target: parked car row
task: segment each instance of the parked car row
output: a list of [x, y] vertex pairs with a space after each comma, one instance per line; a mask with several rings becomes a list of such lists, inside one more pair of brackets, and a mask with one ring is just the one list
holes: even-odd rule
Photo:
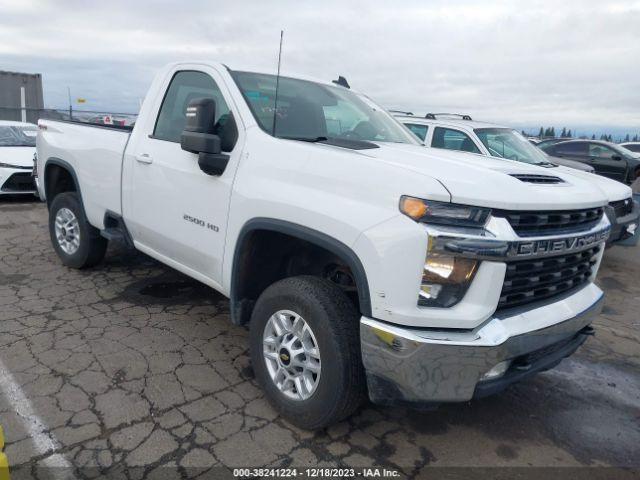
[[[564, 171], [577, 177], [584, 178], [591, 181], [605, 192], [609, 200], [607, 212], [612, 224], [612, 233], [608, 240], [609, 244], [625, 240], [634, 234], [639, 222], [637, 208], [635, 208], [631, 189], [625, 185], [633, 182], [639, 174], [640, 158], [618, 146], [601, 141], [579, 140], [562, 141], [562, 139], [541, 142], [534, 146], [528, 139], [512, 128], [473, 120], [469, 115], [447, 114], [428, 114], [421, 118], [410, 113], [395, 111], [394, 116], [418, 137], [427, 147], [468, 152], [480, 156], [487, 156], [536, 165], [552, 171]], [[593, 154], [589, 156], [568, 155], [566, 152], [579, 150]], [[474, 157], [468, 156], [469, 162], [473, 161]]]

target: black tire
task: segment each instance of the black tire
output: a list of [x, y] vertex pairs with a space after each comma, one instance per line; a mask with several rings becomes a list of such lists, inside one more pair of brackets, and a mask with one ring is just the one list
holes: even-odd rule
[[[79, 196], [76, 192], [66, 192], [56, 195], [52, 202], [49, 211], [49, 230], [52, 244], [54, 249], [64, 265], [72, 268], [81, 269], [91, 267], [99, 263], [104, 257], [108, 243], [108, 240], [101, 236], [99, 230], [89, 224], [86, 218]], [[55, 227], [55, 220], [58, 213], [63, 208], [69, 209], [77, 219], [79, 232], [79, 244], [77, 250], [71, 254], [64, 251], [59, 242], [56, 236]]]
[[[354, 412], [363, 400], [366, 383], [359, 341], [359, 315], [347, 296], [334, 284], [318, 277], [300, 276], [281, 280], [268, 287], [259, 298], [253, 311], [250, 324], [250, 352], [255, 377], [265, 391], [267, 398], [285, 419], [303, 429], [316, 430], [340, 421]], [[291, 310], [301, 315], [314, 333], [321, 355], [321, 371], [317, 386], [311, 397], [305, 400], [293, 400], [284, 395], [276, 386], [270, 376], [263, 354], [263, 332], [270, 317], [279, 310]]]

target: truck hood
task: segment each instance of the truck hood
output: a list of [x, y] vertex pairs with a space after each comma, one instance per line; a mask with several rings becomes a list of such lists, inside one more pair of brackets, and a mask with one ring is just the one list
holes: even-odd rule
[[8, 147], [0, 146], [0, 163], [2, 163], [24, 167], [33, 167], [33, 158], [36, 148], [34, 147]]
[[562, 171], [569, 175], [581, 178], [591, 182], [601, 190], [606, 195], [609, 202], [617, 201], [626, 199], [632, 197], [632, 188], [618, 181], [599, 175], [592, 173], [577, 170], [562, 166], [549, 170], [552, 171]]
[[[416, 173], [437, 179], [449, 192], [453, 203], [473, 205], [512, 210], [555, 210], [588, 208], [607, 204], [609, 200], [607, 196], [593, 181], [557, 168], [550, 169], [507, 160], [456, 151], [427, 148], [418, 145], [385, 143], [380, 143], [377, 149], [360, 150], [359, 153]], [[561, 178], [562, 183], [552, 184], [538, 184], [525, 182], [511, 175], [515, 174], [553, 176]], [[406, 192], [407, 195], [424, 196], [428, 197], [428, 192]]]

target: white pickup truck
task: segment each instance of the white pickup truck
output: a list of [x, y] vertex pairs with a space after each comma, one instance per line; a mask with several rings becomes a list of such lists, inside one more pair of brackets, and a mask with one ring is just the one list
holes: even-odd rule
[[134, 128], [82, 125], [60, 121], [40, 120], [37, 141], [39, 189], [49, 208], [49, 227], [53, 246], [65, 265], [79, 269], [97, 264], [103, 258], [108, 240], [118, 239], [229, 296], [232, 322], [249, 325], [251, 358], [255, 375], [272, 402], [290, 422], [311, 430], [325, 426], [352, 414], [366, 393], [374, 403], [419, 405], [466, 401], [495, 392], [534, 373], [550, 368], [577, 349], [593, 331], [590, 325], [602, 306], [603, 292], [593, 283], [611, 225], [603, 212], [608, 197], [590, 181], [558, 171], [486, 157], [469, 163], [466, 153], [425, 149], [407, 130], [369, 98], [342, 85], [234, 70], [218, 63], [195, 62], [167, 65], [154, 80]]

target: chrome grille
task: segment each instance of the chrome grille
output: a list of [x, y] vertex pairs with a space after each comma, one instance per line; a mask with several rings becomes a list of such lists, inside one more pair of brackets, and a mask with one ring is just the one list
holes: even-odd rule
[[559, 211], [494, 211], [492, 215], [506, 218], [516, 233], [522, 237], [540, 236], [579, 232], [584, 232], [592, 228], [602, 219], [604, 209], [601, 207], [587, 209]]
[[602, 247], [599, 245], [580, 252], [552, 257], [508, 262], [503, 286], [499, 302], [498, 309], [509, 308], [551, 298], [588, 283], [589, 279], [593, 272], [593, 268], [597, 261], [597, 255]]

